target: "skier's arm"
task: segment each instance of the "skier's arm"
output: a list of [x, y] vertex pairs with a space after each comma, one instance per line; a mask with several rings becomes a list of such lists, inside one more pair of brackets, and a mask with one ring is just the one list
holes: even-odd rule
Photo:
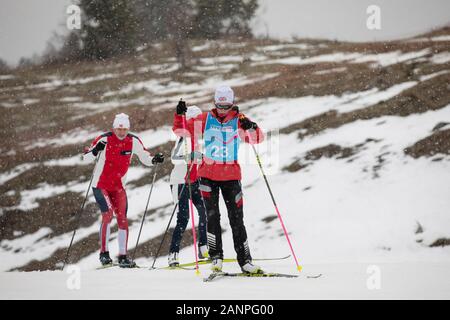
[[138, 159], [139, 157], [140, 162], [146, 166], [152, 166], [153, 164], [152, 162], [153, 158], [150, 153], [144, 146], [141, 140], [137, 137], [133, 137], [133, 144], [132, 153], [137, 155]]
[[174, 147], [171, 154], [171, 160], [172, 164], [177, 165], [187, 163], [185, 162], [184, 141], [185, 137], [178, 137], [178, 138]]
[[[193, 127], [192, 123], [192, 119], [191, 119], [187, 121], [185, 120], [183, 115], [175, 114], [174, 117], [173, 126], [172, 130], [177, 136], [182, 137], [190, 136], [192, 132], [190, 131]], [[185, 125], [186, 123], [186, 127], [185, 129]], [[186, 122], [185, 124], [183, 123]]]
[[[175, 134], [180, 137], [190, 136], [194, 136], [199, 135], [203, 132], [205, 127], [206, 119], [208, 112], [203, 112], [203, 113], [194, 118], [190, 119], [186, 121], [183, 115], [175, 113], [174, 116], [173, 125], [172, 129]], [[185, 124], [187, 130], [185, 130]]]
[[241, 114], [239, 118], [239, 129], [240, 138], [246, 143], [253, 144], [257, 144], [261, 143], [264, 139], [264, 134], [260, 127], [254, 122], [253, 122], [248, 118], [242, 114]]
[[107, 142], [107, 137], [103, 135], [101, 135], [94, 140], [90, 146], [90, 147], [85, 148], [85, 150], [83, 156], [83, 161], [91, 162], [95, 160], [97, 156], [100, 151], [104, 150], [105, 147]]

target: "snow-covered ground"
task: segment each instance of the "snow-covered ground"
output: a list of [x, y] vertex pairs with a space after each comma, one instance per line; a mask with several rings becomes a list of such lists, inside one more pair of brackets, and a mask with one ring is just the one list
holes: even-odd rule
[[[264, 299], [268, 300], [289, 299], [450, 299], [450, 263], [434, 263], [430, 262], [412, 263], [373, 263], [305, 264], [305, 275], [301, 275], [297, 278], [224, 278], [205, 283], [201, 280], [210, 272], [202, 268], [199, 276], [194, 271], [176, 270], [149, 270], [145, 269], [121, 270], [115, 268], [93, 271], [79, 271], [70, 267], [65, 271], [55, 271], [20, 273], [0, 273], [0, 299], [115, 299], [198, 300], [201, 305], [201, 300], [250, 299]], [[276, 265], [271, 268], [283, 272], [294, 272], [295, 268], [290, 267], [286, 264]], [[307, 272], [324, 274], [319, 278], [311, 279], [306, 277]]]

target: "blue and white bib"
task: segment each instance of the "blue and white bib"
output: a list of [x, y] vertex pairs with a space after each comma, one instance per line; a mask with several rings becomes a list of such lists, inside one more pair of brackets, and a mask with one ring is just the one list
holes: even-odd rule
[[215, 161], [227, 162], [238, 161], [238, 151], [240, 142], [240, 138], [238, 132], [238, 119], [235, 118], [225, 123], [222, 123], [208, 112], [205, 126], [204, 137], [205, 154], [207, 158], [209, 158]]

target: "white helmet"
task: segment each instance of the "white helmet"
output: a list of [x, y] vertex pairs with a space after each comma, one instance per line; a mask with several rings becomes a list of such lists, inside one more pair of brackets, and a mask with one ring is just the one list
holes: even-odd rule
[[234, 93], [232, 89], [228, 86], [220, 86], [216, 88], [214, 100], [216, 105], [233, 105], [234, 103]]
[[130, 129], [130, 123], [129, 116], [123, 113], [121, 113], [116, 115], [113, 124], [113, 128], [123, 128]]
[[186, 119], [188, 120], [196, 117], [202, 113], [202, 112], [200, 108], [194, 105], [187, 108], [186, 115]]

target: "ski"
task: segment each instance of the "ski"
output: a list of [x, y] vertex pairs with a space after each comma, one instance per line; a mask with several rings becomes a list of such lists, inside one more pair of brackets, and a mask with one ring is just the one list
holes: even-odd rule
[[109, 268], [119, 266], [118, 263], [112, 263], [110, 264], [102, 265], [98, 267], [96, 267], [96, 270], [108, 269]]
[[[150, 270], [165, 270], [180, 269], [191, 270], [195, 270], [195, 268], [188, 268], [196, 265], [195, 261], [190, 263], [180, 264], [178, 266], [174, 267], [169, 266], [154, 268]], [[200, 265], [208, 264], [211, 263], [211, 260], [207, 259], [203, 260], [199, 260], [198, 263]]]
[[[113, 267], [119, 267], [121, 266], [117, 263], [110, 263], [112, 264], [103, 265], [96, 268], [96, 270], [100, 270], [107, 269]], [[145, 267], [141, 266], [136, 265], [136, 266], [129, 268], [122, 268], [125, 269], [130, 269], [139, 268], [143, 268]]]
[[260, 273], [239, 273], [217, 272], [212, 272], [208, 277], [203, 279], [204, 282], [209, 282], [221, 277], [275, 277], [292, 278], [296, 278], [299, 276], [297, 275], [288, 274], [276, 273], [264, 273], [266, 272]]
[[179, 265], [177, 266], [171, 266], [156, 268], [150, 268], [150, 270], [188, 270], [192, 271], [197, 269], [194, 267], [186, 267]]
[[224, 276], [225, 276], [225, 273], [223, 272], [212, 272], [208, 277], [203, 279], [203, 282], [210, 282], [219, 277]]
[[[273, 258], [256, 258], [252, 260], [254, 261], [275, 261], [288, 259], [291, 255], [286, 255], [288, 256]], [[188, 263], [181, 264], [177, 267], [182, 267], [180, 268], [195, 266], [197, 262], [192, 262]], [[203, 260], [199, 260], [197, 264], [201, 265], [209, 264], [213, 261], [209, 259], [205, 259]], [[237, 262], [237, 259], [231, 258], [226, 258], [222, 260], [225, 263]], [[156, 268], [159, 269], [170, 269], [170, 267], [163, 267], [161, 268]]]
[[[155, 268], [151, 268], [146, 266], [138, 265], [136, 265], [136, 266], [132, 268], [128, 268], [128, 269], [139, 268], [146, 268], [152, 270], [159, 270], [163, 269], [170, 270], [188, 270], [192, 271], [193, 270], [197, 270], [194, 268], [180, 266], [170, 267]], [[120, 267], [118, 263], [112, 263], [114, 264], [109, 264], [104, 266], [100, 266], [96, 268], [96, 270], [109, 269], [107, 268], [116, 267]]]
[[309, 279], [316, 279], [322, 276], [321, 272], [320, 274], [314, 275], [307, 275], [306, 277]]
[[[238, 273], [218, 272], [212, 272], [208, 277], [203, 279], [204, 282], [208, 282], [212, 281], [217, 278], [224, 277], [273, 277], [294, 278], [299, 277], [299, 275], [286, 274], [278, 273], [261, 273], [257, 274], [243, 273]], [[318, 274], [316, 275], [307, 275], [306, 278], [311, 279], [316, 279], [322, 276], [322, 274]]]

